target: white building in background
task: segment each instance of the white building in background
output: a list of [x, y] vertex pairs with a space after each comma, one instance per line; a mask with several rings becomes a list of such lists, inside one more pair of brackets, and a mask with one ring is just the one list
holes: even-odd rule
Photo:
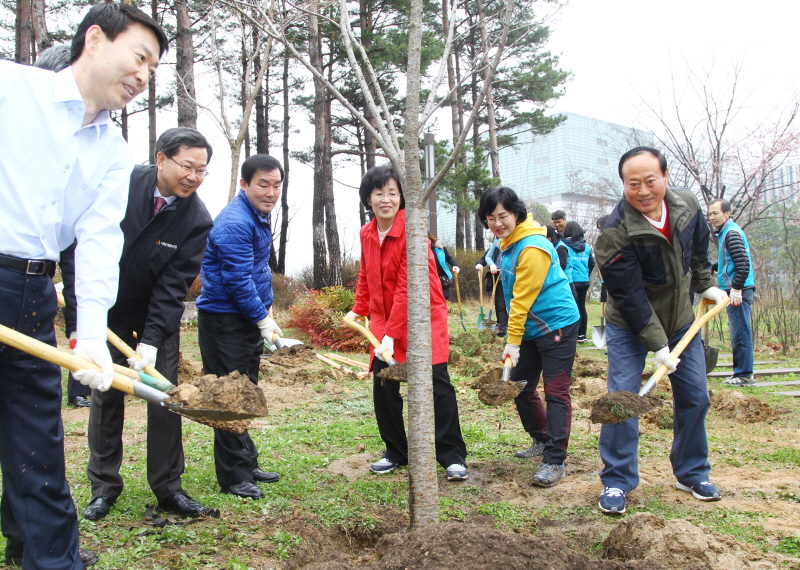
[[[568, 220], [577, 220], [590, 236], [596, 219], [609, 211], [612, 205], [621, 197], [622, 185], [617, 172], [619, 157], [630, 148], [641, 145], [653, 146], [655, 139], [652, 133], [572, 113], [562, 113], [567, 119], [548, 135], [534, 136], [528, 132], [518, 134], [516, 145], [500, 150], [502, 185], [512, 188], [527, 203], [540, 202], [550, 211], [565, 210]], [[440, 202], [437, 209], [439, 237], [448, 245], [455, 245], [456, 210]]]

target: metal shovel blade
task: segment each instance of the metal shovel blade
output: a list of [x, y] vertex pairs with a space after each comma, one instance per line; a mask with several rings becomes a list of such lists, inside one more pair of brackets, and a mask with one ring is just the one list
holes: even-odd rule
[[179, 404], [178, 405], [164, 403], [165, 407], [175, 412], [190, 418], [214, 421], [229, 421], [251, 419], [261, 417], [258, 415], [227, 410], [205, 409], [187, 408]]
[[606, 346], [606, 329], [605, 325], [601, 325], [593, 327], [592, 340], [595, 346], [599, 348], [602, 348]]
[[706, 346], [704, 342], [705, 363], [706, 369], [707, 374], [711, 373], [716, 367], [718, 361], [719, 349], [714, 347]]

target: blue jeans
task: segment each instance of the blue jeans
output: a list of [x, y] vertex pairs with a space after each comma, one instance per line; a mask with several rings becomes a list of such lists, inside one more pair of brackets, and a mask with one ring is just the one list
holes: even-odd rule
[[754, 289], [744, 289], [742, 293], [743, 301], [741, 305], [735, 306], [729, 304], [726, 308], [729, 324], [730, 336], [733, 352], [733, 377], [747, 377], [753, 374], [754, 354], [751, 325], [751, 314], [754, 295]]
[[[705, 419], [710, 403], [706, 382], [704, 353], [699, 334], [692, 340], [681, 355], [677, 370], [669, 376], [672, 387], [674, 407], [674, 436], [670, 459], [675, 477], [683, 484], [693, 486], [709, 479], [708, 443], [705, 425]], [[602, 425], [600, 436], [600, 453], [604, 466], [599, 476], [604, 486], [620, 488], [625, 494], [638, 487], [638, 449], [639, 431], [638, 418], [633, 418], [619, 423]], [[609, 392], [625, 390], [637, 393], [642, 385], [642, 373], [648, 353], [636, 334], [608, 323], [606, 332], [609, 367], [608, 384]], [[673, 335], [669, 342], [670, 348], [674, 348], [688, 329], [688, 325]]]

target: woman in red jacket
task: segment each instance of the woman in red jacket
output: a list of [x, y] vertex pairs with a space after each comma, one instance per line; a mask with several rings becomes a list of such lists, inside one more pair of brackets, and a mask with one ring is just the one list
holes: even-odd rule
[[[371, 465], [370, 469], [377, 473], [389, 473], [397, 467], [408, 463], [408, 447], [403, 418], [403, 402], [398, 381], [386, 381], [384, 386], [377, 374], [387, 366], [380, 355], [387, 350], [399, 363], [406, 362], [407, 338], [407, 275], [404, 203], [399, 175], [391, 166], [378, 166], [369, 170], [362, 179], [359, 192], [362, 203], [374, 212], [374, 219], [361, 228], [361, 258], [355, 305], [347, 317], [355, 319], [362, 315], [370, 315], [372, 332], [382, 340], [381, 347], [371, 351], [371, 369], [373, 373], [373, 401], [380, 435], [386, 446], [383, 458]], [[428, 255], [431, 313], [431, 331], [436, 454], [437, 460], [446, 470], [448, 480], [463, 480], [467, 478], [466, 448], [461, 434], [456, 397], [447, 369], [449, 354], [449, 338], [447, 326], [447, 308], [430, 246]]]

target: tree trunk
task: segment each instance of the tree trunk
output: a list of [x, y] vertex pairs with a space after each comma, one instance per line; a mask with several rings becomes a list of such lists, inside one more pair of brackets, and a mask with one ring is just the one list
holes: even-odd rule
[[127, 107], [123, 107], [121, 111], [121, 133], [124, 139], [124, 140], [128, 141], [128, 116]]
[[[150, 164], [156, 164], [156, 155], [155, 148], [157, 139], [156, 122], [156, 79], [154, 75], [148, 82], [148, 114], [149, 156]], [[158, 0], [151, 0], [151, 15], [154, 20], [158, 21]]]
[[[267, 76], [266, 82], [262, 85], [262, 89], [255, 99], [256, 150], [257, 154], [269, 154], [268, 134], [266, 130], [266, 124], [264, 98], [263, 94], [264, 88], [268, 86], [269, 81]], [[254, 68], [259, 70], [261, 65], [260, 56], [256, 55], [254, 62]], [[255, 34], [253, 40], [255, 45], [256, 39]], [[270, 103], [267, 100], [267, 105]]]
[[45, 5], [45, 0], [32, 0], [32, 22], [34, 42], [37, 56], [43, 51], [53, 45], [53, 42], [49, 35], [46, 24]]
[[31, 49], [33, 33], [32, 24], [32, 13], [31, 0], [16, 0], [15, 50], [15, 62], [30, 65], [32, 62]]
[[[241, 60], [242, 65], [241, 84], [241, 89], [240, 98], [243, 118], [246, 111], [248, 95], [248, 87], [250, 79], [248, 75], [248, 52], [246, 48], [247, 37], [246, 32], [247, 27], [243, 24]], [[242, 123], [241, 129], [244, 129], [244, 151], [245, 159], [250, 156], [250, 148], [249, 123]], [[255, 58], [259, 57], [256, 53]]]
[[178, 126], [197, 129], [197, 112], [193, 65], [194, 61], [193, 32], [192, 32], [187, 0], [176, 0], [175, 5], [177, 30], [176, 45], [176, 72], [177, 94]]
[[[486, 86], [485, 101], [486, 99], [488, 125], [489, 129], [489, 152], [492, 171], [492, 177], [500, 180], [501, 176], [499, 157], [496, 120], [494, 105], [492, 84]], [[489, 65], [489, 45], [486, 28], [483, 3], [483, 0], [476, 0], [476, 4], [479, 18], [482, 43], [483, 59], [484, 66]]]
[[[314, 77], [314, 123], [315, 129], [314, 152], [314, 192], [312, 212], [313, 275], [314, 287], [318, 289], [326, 286], [327, 268], [327, 253], [325, 239], [325, 181], [324, 176], [325, 148], [325, 88], [322, 82]], [[309, 37], [308, 44], [310, 64], [322, 73], [321, 49], [318, 20], [316, 13], [319, 5], [315, 2], [311, 4], [309, 15]]]
[[[333, 286], [343, 286], [341, 253], [333, 189], [332, 146], [332, 112], [331, 105], [332, 101], [326, 89], [323, 87], [325, 110], [324, 118], [325, 124], [325, 129], [323, 165], [325, 213], [325, 220], [326, 238], [328, 249], [328, 285]], [[328, 68], [329, 72], [329, 81], [332, 68], [332, 61]]]
[[404, 132], [404, 147], [405, 170], [407, 260], [408, 274], [408, 334], [409, 344], [407, 354], [409, 423], [408, 427], [410, 515], [412, 530], [439, 523], [438, 486], [436, 471], [431, 354], [430, 297], [428, 267], [427, 216], [420, 167], [419, 133], [420, 81], [423, 0], [411, 0], [409, 17], [408, 62]]
[[282, 82], [283, 92], [283, 154], [284, 178], [282, 187], [281, 202], [281, 213], [280, 248], [277, 269], [278, 273], [285, 274], [286, 247], [288, 239], [289, 209], [288, 203], [289, 167], [289, 142], [290, 120], [289, 93], [289, 54], [284, 51], [283, 74]]

